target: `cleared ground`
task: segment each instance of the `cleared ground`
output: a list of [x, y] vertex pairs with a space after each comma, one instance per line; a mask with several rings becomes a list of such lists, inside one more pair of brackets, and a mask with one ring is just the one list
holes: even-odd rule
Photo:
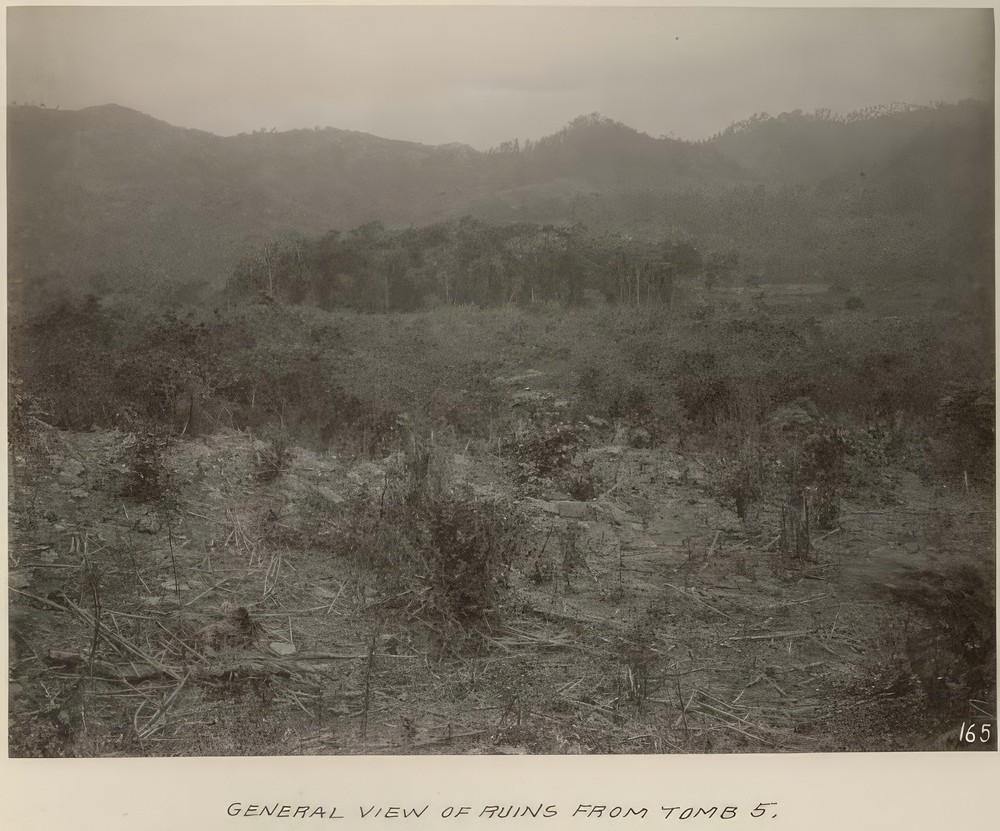
[[[591, 413], [576, 378], [580, 366], [597, 363], [608, 376], [654, 379], [660, 365], [655, 320], [626, 323], [592, 311], [561, 317], [556, 330], [523, 313], [461, 311], [446, 316], [334, 317], [344, 376], [387, 403], [409, 399], [452, 426], [423, 436], [447, 494], [506, 510], [520, 533], [516, 554], [498, 570], [496, 602], [474, 621], [434, 617], [435, 565], [410, 560], [407, 573], [394, 573], [368, 546], [392, 540], [370, 522], [412, 476], [413, 459], [403, 451], [367, 455], [290, 446], [275, 469], [261, 473], [274, 444], [228, 428], [171, 441], [161, 457], [173, 487], [168, 500], [123, 500], [122, 453], [137, 437], [112, 431], [63, 432], [37, 422], [11, 463], [11, 755], [233, 755], [397, 753], [650, 753], [948, 749], [957, 744], [956, 700], [988, 644], [959, 645], [986, 629], [955, 617], [958, 608], [995, 603], [974, 593], [994, 581], [994, 514], [990, 493], [923, 479], [903, 466], [885, 465], [844, 496], [834, 528], [813, 532], [809, 554], [795, 557], [782, 548], [780, 506], [761, 498], [743, 520], [717, 491], [714, 456], [700, 443]], [[515, 448], [534, 428], [556, 424], [575, 437], [556, 475], [525, 477]], [[990, 715], [996, 702], [966, 700], [963, 716]], [[485, 416], [493, 425], [464, 440], [459, 429]], [[564, 486], [576, 474], [592, 488], [575, 498]], [[591, 324], [594, 337], [566, 338]], [[398, 371], [402, 359], [421, 371]]]

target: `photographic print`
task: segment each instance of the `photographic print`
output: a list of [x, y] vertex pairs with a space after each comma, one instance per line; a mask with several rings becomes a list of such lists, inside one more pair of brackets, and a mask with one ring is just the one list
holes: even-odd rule
[[9, 756], [13, 758], [760, 754], [996, 751], [995, 355], [994, 350], [994, 10], [616, 7], [23, 7], [7, 8]]

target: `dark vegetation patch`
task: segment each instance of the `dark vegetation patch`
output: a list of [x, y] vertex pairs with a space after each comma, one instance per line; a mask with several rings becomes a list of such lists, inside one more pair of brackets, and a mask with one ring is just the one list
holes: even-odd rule
[[[906, 746], [907, 737], [915, 737], [926, 745], [941, 736], [948, 737], [945, 746], [929, 745], [937, 750], [958, 747], [956, 724], [990, 721], [996, 688], [996, 615], [995, 578], [992, 567], [963, 566], [917, 573], [896, 585], [887, 586], [884, 593], [896, 612], [875, 638], [875, 649], [862, 667], [862, 672], [843, 687], [851, 710], [836, 728], [850, 750], [866, 750], [878, 745], [872, 737], [880, 732], [898, 735], [901, 748]], [[989, 743], [964, 749], [996, 749], [995, 734]]]

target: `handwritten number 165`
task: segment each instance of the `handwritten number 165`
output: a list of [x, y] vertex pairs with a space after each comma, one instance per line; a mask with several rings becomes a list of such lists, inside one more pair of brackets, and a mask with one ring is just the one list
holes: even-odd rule
[[[974, 722], [967, 725], [963, 721], [960, 731], [960, 742], [969, 743], [973, 743], [978, 739], [975, 732], [976, 724]], [[978, 740], [982, 743], [988, 743], [992, 737], [991, 724], [987, 722], [979, 724], [979, 733]]]

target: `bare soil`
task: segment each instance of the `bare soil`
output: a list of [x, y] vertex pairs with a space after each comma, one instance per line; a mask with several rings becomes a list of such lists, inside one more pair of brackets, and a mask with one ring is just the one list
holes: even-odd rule
[[[955, 745], [956, 711], [927, 704], [951, 679], [920, 678], [945, 666], [925, 657], [907, 598], [964, 565], [993, 573], [993, 506], [975, 491], [950, 493], [903, 472], [885, 474], [880, 501], [845, 502], [837, 528], [814, 536], [811, 555], [795, 560], [779, 550], [774, 510], [758, 506], [745, 521], [707, 492], [707, 474], [697, 455], [627, 444], [627, 429], [596, 425], [573, 465], [590, 466], [604, 486], [595, 499], [580, 502], [551, 489], [528, 496], [513, 483], [506, 459], [480, 445], [449, 451], [455, 481], [485, 498], [510, 498], [528, 521], [527, 542], [508, 572], [503, 606], [477, 626], [438, 625], [414, 612], [428, 587], [379, 583], [344, 553], [337, 517], [353, 499], [377, 499], [398, 459], [358, 459], [295, 448], [284, 471], [266, 483], [253, 473], [261, 443], [234, 431], [172, 443], [165, 459], [175, 487], [172, 503], [135, 504], [122, 499], [121, 433], [65, 433], [39, 425], [29, 445], [12, 458], [10, 577], [11, 653], [11, 755], [237, 755], [755, 752], [948, 749]], [[992, 709], [991, 702], [967, 702], [970, 718]], [[524, 379], [507, 380], [512, 397]]]

